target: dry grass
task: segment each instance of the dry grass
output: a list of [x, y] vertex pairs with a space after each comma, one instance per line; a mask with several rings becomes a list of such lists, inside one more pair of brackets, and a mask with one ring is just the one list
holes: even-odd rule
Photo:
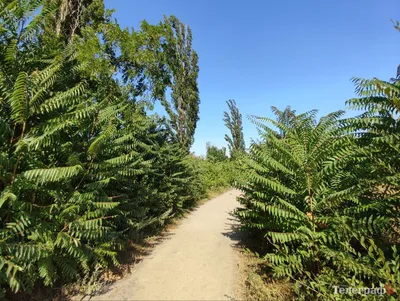
[[261, 259], [253, 253], [247, 250], [242, 247], [239, 255], [239, 262], [238, 264], [239, 274], [237, 286], [237, 292], [238, 300], [267, 301], [284, 301], [295, 300], [293, 294], [291, 285], [289, 282], [281, 281], [273, 281], [266, 275], [265, 271], [267, 267], [265, 261]]

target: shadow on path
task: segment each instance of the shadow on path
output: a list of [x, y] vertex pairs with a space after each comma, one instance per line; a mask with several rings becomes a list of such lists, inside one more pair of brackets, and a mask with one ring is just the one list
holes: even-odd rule
[[243, 235], [243, 231], [241, 230], [241, 226], [238, 219], [234, 214], [233, 212], [228, 213], [231, 217], [227, 219], [229, 221], [225, 224], [226, 226], [227, 232], [222, 232], [222, 235], [229, 238], [232, 242], [231, 246], [235, 248], [241, 247], [242, 243]]

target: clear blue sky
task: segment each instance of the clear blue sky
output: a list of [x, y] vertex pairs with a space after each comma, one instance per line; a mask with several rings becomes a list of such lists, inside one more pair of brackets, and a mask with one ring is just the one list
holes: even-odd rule
[[289, 105], [300, 113], [312, 109], [319, 109], [321, 115], [336, 110], [345, 108], [345, 101], [354, 96], [354, 86], [349, 80], [353, 77], [388, 79], [395, 76], [397, 66], [400, 62], [399, 53], [400, 32], [394, 29], [390, 19], [400, 20], [400, 0], [303, 0], [270, 1], [264, 0], [148, 0], [137, 1], [127, 0], [105, 0], [107, 8], [116, 8], [115, 15], [121, 26], [138, 28], [139, 22], [144, 19], [153, 24], [161, 21], [164, 15], [175, 15], [183, 22], [191, 27], [193, 34], [193, 48], [198, 52], [200, 69], [199, 84], [201, 101], [200, 116], [192, 149], [198, 155], [204, 154], [206, 141], [221, 147], [225, 145], [224, 136], [227, 131], [222, 121], [223, 111], [227, 110], [226, 99], [235, 99], [244, 118], [244, 134], [248, 145], [251, 138], [257, 138], [256, 127], [247, 120], [246, 115], [271, 116], [270, 106], [276, 106], [282, 109]]

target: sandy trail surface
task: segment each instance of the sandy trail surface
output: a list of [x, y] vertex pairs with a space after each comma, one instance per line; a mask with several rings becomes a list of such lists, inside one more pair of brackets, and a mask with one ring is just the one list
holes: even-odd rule
[[179, 224], [177, 228], [167, 233], [166, 238], [162, 243], [156, 246], [152, 253], [137, 265], [133, 273], [111, 285], [104, 294], [93, 297], [91, 300], [235, 300], [235, 279], [237, 275], [238, 256], [234, 249], [235, 241], [235, 235], [232, 231], [232, 226], [238, 225], [231, 213], [238, 205], [236, 198], [240, 193], [235, 190], [231, 190], [209, 201], [197, 209]]

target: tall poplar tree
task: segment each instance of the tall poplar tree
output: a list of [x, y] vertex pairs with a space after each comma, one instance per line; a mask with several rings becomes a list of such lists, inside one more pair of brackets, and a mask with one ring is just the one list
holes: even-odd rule
[[198, 56], [192, 47], [192, 33], [190, 28], [182, 23], [174, 16], [165, 17], [164, 23], [166, 28], [166, 42], [164, 45], [164, 53], [167, 66], [171, 74], [169, 87], [171, 92], [169, 102], [165, 97], [162, 102], [170, 118], [170, 124], [182, 148], [188, 151], [193, 143], [197, 121], [199, 120], [199, 108], [200, 100], [197, 80], [199, 71], [198, 62]]
[[226, 126], [230, 130], [231, 136], [225, 134], [225, 139], [228, 143], [231, 158], [233, 158], [239, 153], [245, 151], [245, 144], [243, 132], [242, 120], [242, 116], [238, 108], [237, 108], [235, 100], [230, 99], [226, 102], [229, 109], [229, 113], [224, 111], [224, 116], [223, 120]]

